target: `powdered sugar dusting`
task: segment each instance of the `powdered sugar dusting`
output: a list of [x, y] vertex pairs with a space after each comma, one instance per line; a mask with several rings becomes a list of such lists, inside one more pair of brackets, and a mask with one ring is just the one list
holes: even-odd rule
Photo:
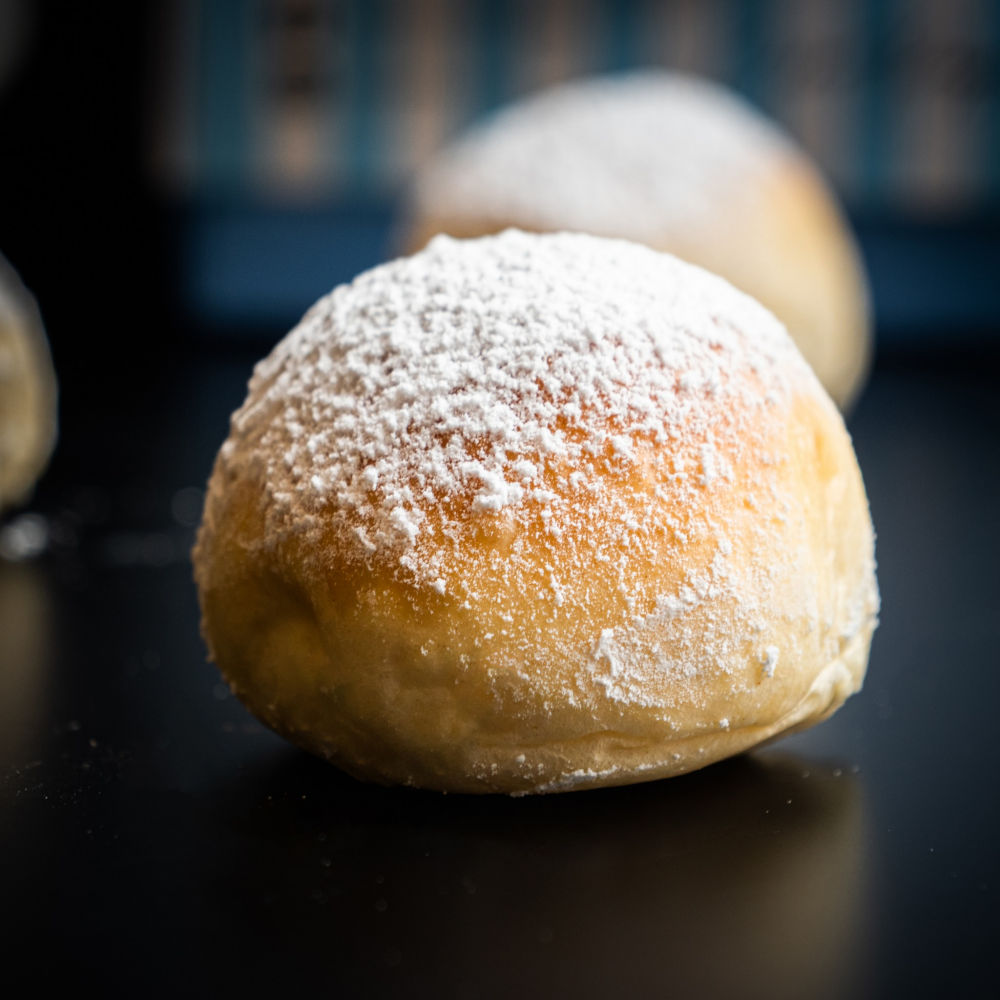
[[[222, 463], [249, 460], [266, 495], [267, 538], [304, 537], [320, 571], [333, 537], [339, 559], [384, 569], [414, 592], [465, 607], [491, 593], [490, 618], [468, 655], [487, 657], [500, 691], [535, 691], [553, 656], [571, 666], [554, 698], [565, 704], [589, 704], [598, 696], [615, 703], [645, 704], [655, 697], [649, 678], [669, 676], [678, 701], [698, 690], [697, 664], [751, 664], [758, 675], [766, 614], [757, 604], [810, 571], [807, 552], [783, 552], [773, 533], [785, 531], [779, 518], [764, 517], [735, 554], [723, 514], [713, 514], [712, 497], [750, 509], [755, 496], [786, 520], [799, 516], [766, 476], [747, 484], [746, 469], [765, 470], [783, 461], [762, 429], [781, 421], [774, 408], [798, 391], [822, 392], [779, 323], [755, 302], [711, 274], [641, 246], [584, 235], [507, 233], [470, 242], [437, 237], [424, 252], [369, 271], [320, 301], [254, 373], [247, 402], [235, 415]], [[783, 602], [803, 617], [816, 618], [815, 597], [804, 587]], [[568, 632], [542, 630], [541, 621], [575, 623]], [[663, 552], [677, 552], [677, 565], [656, 568]]]
[[752, 184], [753, 178], [793, 152], [790, 140], [741, 98], [710, 81], [649, 70], [630, 74], [572, 82], [547, 90], [509, 107], [466, 134], [431, 163], [416, 183], [416, 201], [423, 214], [455, 221], [461, 218], [502, 220], [541, 230], [570, 229], [657, 243], [704, 215], [717, 215], [720, 198]]
[[[755, 369], [769, 392], [781, 386], [783, 368], [795, 352], [779, 324], [754, 302], [705, 272], [639, 246], [578, 235], [531, 236], [512, 231], [498, 237], [462, 242], [439, 236], [425, 252], [372, 270], [323, 300], [256, 371], [247, 404], [233, 418], [235, 434], [259, 434], [275, 505], [280, 509], [308, 498], [355, 522], [358, 555], [398, 559], [418, 549], [428, 512], [468, 501], [461, 515], [489, 517], [526, 508], [552, 518], [570, 493], [599, 492], [607, 470], [635, 465], [638, 442], [663, 446], [696, 432], [701, 438], [697, 463], [682, 472], [704, 489], [727, 473], [707, 432], [729, 395], [748, 396], [746, 379], [732, 382], [731, 371]], [[403, 561], [419, 578], [438, 579], [440, 571], [417, 560]], [[767, 406], [764, 391], [747, 401], [752, 409]], [[550, 471], [556, 466], [561, 490], [553, 492]]]
[[767, 647], [761, 657], [761, 664], [764, 676], [768, 678], [773, 677], [778, 661], [779, 651], [777, 647], [772, 645]]

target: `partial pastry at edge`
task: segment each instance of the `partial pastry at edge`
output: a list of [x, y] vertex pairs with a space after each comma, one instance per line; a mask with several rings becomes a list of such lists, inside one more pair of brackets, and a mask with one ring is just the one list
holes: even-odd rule
[[8, 263], [0, 255], [0, 510], [25, 502], [48, 463], [56, 438], [56, 381], [40, 315], [34, 300]]

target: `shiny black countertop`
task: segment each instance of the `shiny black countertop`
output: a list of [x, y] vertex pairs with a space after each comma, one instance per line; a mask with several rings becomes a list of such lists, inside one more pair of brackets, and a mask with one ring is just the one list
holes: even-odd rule
[[188, 558], [202, 485], [253, 360], [214, 352], [181, 356], [163, 366], [156, 387], [74, 420], [33, 508], [51, 537], [47, 550], [32, 560], [0, 562], [0, 917], [5, 981], [133, 997], [293, 994], [440, 997], [893, 997], [996, 996], [1000, 893], [997, 711], [1000, 704], [1000, 419], [995, 358], [942, 364], [929, 358], [882, 362], [850, 420], [876, 523], [883, 611], [864, 691], [824, 725], [767, 749], [682, 778], [625, 788], [525, 799], [448, 796], [362, 785], [287, 745], [248, 716], [205, 661]]

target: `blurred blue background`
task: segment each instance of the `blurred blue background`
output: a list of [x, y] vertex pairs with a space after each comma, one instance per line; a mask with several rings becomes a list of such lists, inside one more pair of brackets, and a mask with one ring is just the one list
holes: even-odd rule
[[121, 358], [136, 346], [128, 317], [141, 312], [143, 341], [168, 348], [182, 337], [198, 343], [274, 342], [320, 294], [395, 253], [400, 212], [412, 174], [433, 152], [473, 121], [510, 100], [568, 78], [660, 65], [723, 81], [780, 122], [819, 164], [839, 193], [860, 241], [874, 292], [878, 351], [996, 351], [1000, 309], [1000, 4], [995, 0], [180, 0], [93, 7], [42, 0], [0, 0], [0, 246], [41, 301], [59, 367], [86, 366], [93, 387], [114, 377], [97, 369], [79, 338], [79, 304], [113, 282], [116, 311], [101, 331], [102, 343]]
[[729, 84], [786, 127], [823, 168], [848, 208], [871, 274], [880, 339], [911, 344], [990, 338], [1000, 312], [1000, 4], [992, 0], [252, 0], [188, 0], [161, 8], [157, 23], [156, 127], [149, 141], [151, 166], [163, 191], [183, 210], [181, 278], [185, 306], [203, 325], [218, 330], [289, 324], [322, 292], [393, 253], [393, 225], [408, 179], [430, 153], [476, 118], [525, 93], [575, 76], [657, 65], [706, 76]]

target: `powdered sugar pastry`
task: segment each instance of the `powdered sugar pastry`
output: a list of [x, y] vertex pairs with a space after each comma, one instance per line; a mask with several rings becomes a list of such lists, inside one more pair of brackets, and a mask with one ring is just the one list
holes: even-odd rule
[[573, 81], [524, 99], [470, 130], [430, 164], [417, 181], [415, 198], [423, 213], [455, 221], [460, 218], [506, 220], [542, 230], [567, 229], [626, 237], [655, 245], [704, 216], [715, 217], [721, 200], [732, 204], [742, 190], [753, 190], [754, 178], [795, 153], [790, 140], [742, 99], [712, 82], [676, 74], [648, 70], [620, 76]]
[[[611, 526], [619, 539], [642, 528], [617, 507], [607, 475], [626, 476], [651, 448], [668, 449], [676, 459], [675, 490], [695, 493], [720, 486], [728, 474], [718, 435], [752, 442], [752, 415], [786, 391], [789, 372], [812, 378], [780, 325], [763, 308], [715, 277], [668, 256], [624, 242], [570, 234], [539, 236], [512, 231], [473, 242], [438, 237], [424, 252], [371, 270], [319, 302], [255, 372], [246, 404], [234, 416], [223, 459], [235, 455], [237, 440], [253, 437], [269, 496], [270, 533], [319, 532], [334, 521], [357, 559], [396, 565], [401, 577], [446, 590], [441, 540], [472, 523], [539, 524], [554, 538], [585, 516]], [[559, 581], [546, 588], [557, 602]], [[731, 375], [753, 371], [753, 380]], [[720, 425], [719, 413], [734, 415]]]

